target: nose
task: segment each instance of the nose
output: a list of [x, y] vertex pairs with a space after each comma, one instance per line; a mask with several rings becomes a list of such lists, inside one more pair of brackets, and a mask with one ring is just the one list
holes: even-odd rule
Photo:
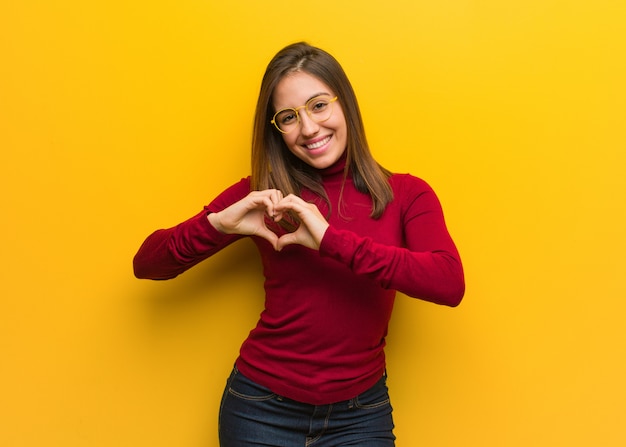
[[301, 134], [304, 136], [312, 136], [316, 134], [319, 130], [320, 126], [306, 113], [300, 113], [301, 129]]

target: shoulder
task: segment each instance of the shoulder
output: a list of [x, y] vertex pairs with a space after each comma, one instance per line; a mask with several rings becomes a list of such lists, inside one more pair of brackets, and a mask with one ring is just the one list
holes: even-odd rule
[[439, 209], [440, 205], [438, 197], [432, 187], [424, 180], [410, 174], [393, 174], [389, 180], [394, 195], [393, 204], [408, 213], [419, 211]]
[[430, 185], [423, 179], [407, 173], [395, 173], [389, 178], [389, 182], [395, 194], [408, 194], [410, 195], [433, 191]]

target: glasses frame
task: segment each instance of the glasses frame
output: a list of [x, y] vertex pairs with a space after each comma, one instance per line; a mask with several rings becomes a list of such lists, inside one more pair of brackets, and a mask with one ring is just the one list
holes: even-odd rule
[[[305, 108], [307, 114], [313, 121], [317, 123], [321, 123], [326, 121], [331, 118], [334, 109], [333, 104], [338, 98], [338, 96], [333, 97], [329, 100], [329, 104], [331, 108], [330, 112], [328, 117], [322, 120], [316, 120], [313, 116], [311, 112], [308, 107], [310, 103], [322, 97], [331, 96], [329, 95], [318, 95], [308, 100], [304, 105], [294, 108], [285, 108], [278, 111], [274, 114], [270, 122], [272, 123], [277, 130], [283, 134], [287, 134], [291, 132], [302, 122], [300, 116], [299, 109]], [[286, 131], [282, 130], [279, 126], [276, 120], [277, 115], [285, 111], [291, 111], [295, 112], [296, 118], [296, 124], [290, 130]]]

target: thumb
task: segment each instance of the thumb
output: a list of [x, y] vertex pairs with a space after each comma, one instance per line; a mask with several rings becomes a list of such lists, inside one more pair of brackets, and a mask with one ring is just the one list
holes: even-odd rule
[[298, 243], [296, 233], [287, 233], [277, 239], [277, 243], [276, 243], [275, 247], [277, 251], [281, 251], [285, 246]]
[[275, 233], [265, 227], [263, 228], [258, 230], [256, 234], [257, 236], [261, 237], [266, 240], [276, 249], [277, 249], [278, 237]]

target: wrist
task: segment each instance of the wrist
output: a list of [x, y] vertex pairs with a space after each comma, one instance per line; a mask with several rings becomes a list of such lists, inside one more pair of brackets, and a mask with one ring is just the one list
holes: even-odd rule
[[219, 213], [210, 213], [206, 216], [210, 224], [217, 230], [222, 233], [226, 233], [226, 232], [221, 224]]

